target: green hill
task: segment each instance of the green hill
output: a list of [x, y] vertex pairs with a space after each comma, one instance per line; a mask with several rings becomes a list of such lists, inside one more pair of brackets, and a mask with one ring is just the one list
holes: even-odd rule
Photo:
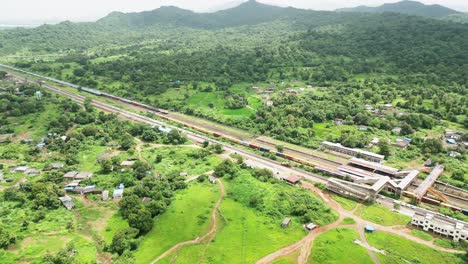
[[377, 7], [360, 6], [353, 8], [346, 8], [335, 10], [338, 12], [353, 12], [372, 13], [376, 13], [391, 12], [404, 14], [436, 18], [440, 18], [455, 14], [461, 14], [457, 11], [440, 5], [426, 5], [422, 3], [415, 1], [410, 1], [406, 0], [401, 2], [393, 3], [387, 3]]

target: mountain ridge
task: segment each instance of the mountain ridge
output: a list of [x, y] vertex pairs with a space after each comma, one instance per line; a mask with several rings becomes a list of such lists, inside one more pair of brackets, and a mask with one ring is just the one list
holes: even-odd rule
[[448, 8], [444, 6], [436, 4], [432, 5], [426, 5], [417, 1], [405, 0], [400, 2], [392, 3], [386, 3], [382, 5], [375, 7], [371, 7], [362, 5], [352, 8], [343, 8], [335, 10], [337, 12], [351, 12], [372, 13], [376, 13], [391, 12], [404, 14], [409, 15], [414, 15], [427, 17], [434, 18], [443, 18], [450, 15], [459, 14], [463, 13], [456, 10]]

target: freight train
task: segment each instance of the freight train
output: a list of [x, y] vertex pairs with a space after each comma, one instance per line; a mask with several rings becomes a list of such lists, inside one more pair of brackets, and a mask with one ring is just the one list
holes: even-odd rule
[[422, 201], [426, 203], [434, 205], [439, 206], [450, 209], [454, 211], [460, 212], [464, 214], [464, 215], [468, 215], [468, 210], [457, 207], [453, 205], [448, 204], [435, 199], [424, 196], [421, 200]]
[[250, 143], [222, 134], [214, 133], [203, 128], [197, 126], [189, 125], [185, 123], [175, 119], [170, 119], [166, 115], [170, 113], [166, 110], [162, 109], [143, 104], [142, 103], [127, 99], [109, 94], [96, 90], [63, 81], [45, 76], [39, 75], [34, 73], [11, 67], [6, 65], [0, 64], [2, 66], [13, 70], [31, 75], [39, 78], [58, 83], [62, 85], [71, 87], [84, 92], [97, 96], [108, 98], [115, 101], [119, 101], [125, 103], [137, 106], [148, 110], [157, 113], [163, 114], [160, 118], [173, 121], [191, 129], [207, 134], [212, 135], [217, 138], [222, 138], [233, 143], [242, 145], [265, 153], [269, 153], [276, 156], [308, 166], [312, 167], [316, 167], [316, 164], [304, 159], [285, 154], [277, 151], [271, 150], [267, 147], [258, 146], [254, 144]]

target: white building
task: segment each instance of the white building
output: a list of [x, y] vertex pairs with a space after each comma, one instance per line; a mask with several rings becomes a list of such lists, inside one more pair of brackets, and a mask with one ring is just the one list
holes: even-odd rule
[[412, 225], [422, 228], [425, 231], [430, 231], [436, 234], [448, 237], [452, 239], [457, 242], [460, 240], [468, 241], [468, 223], [445, 216], [428, 213], [424, 212], [416, 211], [412, 219]]

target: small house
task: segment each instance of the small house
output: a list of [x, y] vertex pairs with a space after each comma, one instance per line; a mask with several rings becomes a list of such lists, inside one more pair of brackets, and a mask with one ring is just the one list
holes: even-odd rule
[[65, 197], [59, 197], [59, 199], [67, 210], [70, 210], [74, 208], [74, 204], [72, 198], [68, 196], [63, 196]]
[[365, 227], [365, 232], [370, 233], [371, 233], [375, 232], [375, 228], [373, 226], [367, 225]]
[[290, 184], [295, 185], [299, 183], [301, 179], [301, 177], [292, 175], [290, 176], [289, 176], [283, 180]]
[[40, 174], [40, 171], [39, 170], [30, 168], [31, 169], [27, 169], [24, 173], [25, 175], [30, 176], [36, 176]]
[[305, 224], [305, 228], [309, 231], [311, 231], [315, 229], [316, 227], [317, 229], [317, 225], [313, 224], [315, 223], [310, 223], [306, 225]]
[[284, 219], [281, 225], [283, 227], [281, 228], [285, 228], [289, 227], [289, 226], [291, 222], [291, 219], [292, 218], [288, 217]]
[[369, 142], [373, 145], [375, 145], [379, 144], [380, 140], [379, 138], [373, 138], [371, 142]]
[[366, 126], [359, 126], [359, 131], [367, 131], [368, 129], [368, 127]]
[[388, 110], [392, 109], [395, 107], [391, 104], [384, 104], [383, 107]]
[[457, 144], [456, 140], [452, 138], [448, 138], [447, 140], [446, 138], [447, 143], [452, 145], [456, 145]]
[[270, 100], [269, 100], [265, 102], [265, 106], [270, 107], [274, 105], [274, 102]]
[[401, 149], [406, 149], [409, 145], [410, 144], [406, 141], [402, 139], [397, 139], [396, 142], [392, 143], [392, 145]]
[[13, 171], [13, 172], [24, 173], [30, 168], [27, 166], [18, 166], [20, 167], [16, 167]]
[[344, 125], [345, 121], [342, 119], [336, 119], [334, 120], [336, 125], [339, 126], [340, 126]]
[[212, 176], [209, 176], [208, 178], [210, 182], [214, 184], [215, 182], [216, 184], [216, 178]]
[[109, 192], [110, 191], [106, 190], [102, 192], [102, 200], [104, 201], [108, 201], [109, 199]]
[[135, 161], [125, 160], [127, 161], [123, 161], [120, 165], [122, 167], [132, 167], [135, 163]]
[[64, 176], [65, 179], [74, 179], [75, 177], [78, 173], [77, 171], [69, 171], [71, 172], [67, 172]]
[[122, 199], [123, 197], [124, 189], [114, 189], [113, 195], [113, 199], [115, 200]]
[[55, 170], [61, 169], [64, 168], [64, 164], [60, 163], [55, 163], [52, 165], [52, 169]]
[[76, 174], [75, 179], [84, 179], [91, 178], [93, 175], [93, 173], [87, 172], [78, 172], [80, 173]]
[[394, 134], [398, 134], [397, 135], [401, 133], [401, 127], [395, 127], [392, 129], [392, 133]]
[[451, 157], [457, 157], [462, 155], [458, 152], [452, 151], [450, 151], [448, 155]]
[[188, 172], [180, 172], [179, 176], [180, 175], [182, 177], [187, 177], [188, 176]]

